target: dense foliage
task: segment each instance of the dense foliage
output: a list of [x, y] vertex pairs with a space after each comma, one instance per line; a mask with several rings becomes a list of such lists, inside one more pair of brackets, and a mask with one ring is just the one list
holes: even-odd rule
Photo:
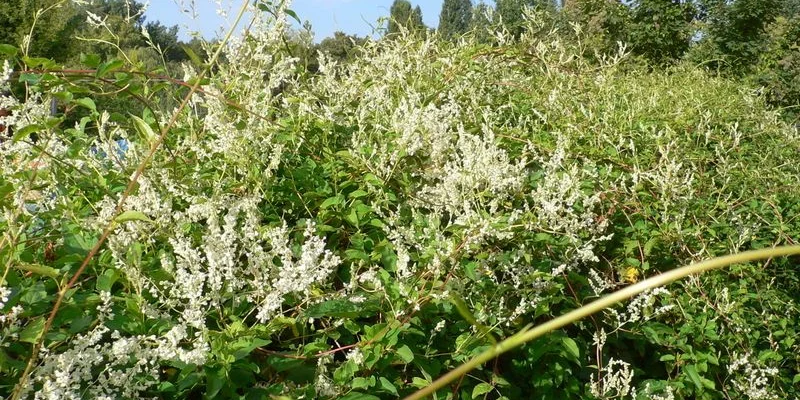
[[[1, 46], [0, 107], [13, 111], [0, 120], [13, 133], [0, 142], [0, 396], [47, 398], [391, 398], [407, 395], [520, 329], [561, 315], [616, 289], [683, 264], [723, 254], [795, 242], [800, 232], [800, 136], [754, 87], [684, 63], [654, 70], [624, 51], [598, 53], [589, 30], [567, 28], [547, 14], [525, 11], [516, 30], [491, 25], [457, 42], [398, 28], [388, 40], [366, 40], [344, 58], [320, 51], [316, 73], [309, 72], [295, 50], [309, 39], [291, 30], [286, 6], [257, 1], [248, 35], [208, 46], [208, 58], [181, 66], [182, 76], [171, 78], [141, 70], [130, 59], [84, 55], [82, 74], [8, 45]], [[437, 398], [638, 399], [797, 399], [800, 394], [800, 281], [797, 258], [739, 265], [655, 290], [498, 358], [437, 394]], [[101, 102], [113, 94], [121, 103]]]
[[[172, 65], [190, 59], [182, 47], [187, 47], [199, 55], [203, 50], [197, 39], [186, 42], [178, 40], [178, 26], [167, 27], [156, 21], [146, 21], [144, 16], [145, 4], [130, 0], [75, 1], [57, 0], [5, 0], [0, 11], [0, 43], [15, 44], [32, 55], [48, 58], [67, 65], [77, 65], [82, 54], [96, 54], [103, 58], [120, 56], [122, 51], [151, 70], [168, 64]], [[93, 16], [94, 23], [87, 23], [88, 16]], [[30, 40], [25, 42], [26, 37], [32, 32]], [[148, 32], [143, 36], [142, 31]]]
[[463, 35], [470, 29], [473, 10], [473, 8], [470, 0], [443, 0], [442, 9], [439, 18], [439, 22], [437, 30], [441, 35], [450, 38]]

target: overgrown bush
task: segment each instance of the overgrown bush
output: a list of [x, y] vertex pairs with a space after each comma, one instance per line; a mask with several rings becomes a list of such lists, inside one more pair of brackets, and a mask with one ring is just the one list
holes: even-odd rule
[[[207, 76], [187, 65], [175, 96], [189, 95], [187, 106], [166, 110], [146, 106], [140, 115], [95, 106], [96, 84], [119, 88], [119, 94], [146, 102], [174, 87], [127, 70], [123, 62], [104, 62], [89, 76], [67, 76], [28, 57], [6, 64], [0, 77], [25, 81], [29, 93], [23, 103], [3, 96], [0, 104], [15, 111], [6, 121], [16, 134], [0, 143], [0, 262], [4, 266], [0, 297], [0, 392], [7, 397], [25, 376], [15, 395], [38, 398], [230, 397], [393, 398], [408, 394], [519, 329], [560, 315], [619, 287], [682, 264], [717, 255], [793, 242], [800, 232], [798, 137], [753, 89], [682, 65], [657, 73], [627, 64], [625, 53], [587, 63], [582, 42], [562, 41], [560, 32], [512, 37], [494, 32], [498, 46], [490, 47], [465, 38], [456, 45], [438, 38], [396, 35], [392, 40], [367, 41], [355, 59], [341, 66], [322, 56], [318, 75], [306, 75], [285, 47], [286, 15], [282, 8], [258, 13], [246, 37], [222, 44], [222, 58]], [[800, 366], [797, 259], [773, 260], [698, 277], [657, 290], [507, 354], [439, 393], [439, 397], [484, 398], [784, 399], [797, 397]], [[52, 96], [67, 105], [63, 115], [50, 116], [47, 107]], [[44, 329], [60, 291], [64, 296], [51, 325]], [[88, 115], [72, 126], [61, 122], [80, 110]], [[86, 272], [69, 282], [87, 258]]]

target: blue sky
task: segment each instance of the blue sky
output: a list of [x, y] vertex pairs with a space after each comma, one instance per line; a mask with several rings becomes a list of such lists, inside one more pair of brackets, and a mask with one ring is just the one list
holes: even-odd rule
[[[393, 0], [294, 0], [291, 8], [296, 12], [301, 20], [310, 20], [317, 42], [339, 30], [352, 34], [364, 36], [372, 32], [370, 24], [375, 25], [380, 17], [388, 15]], [[192, 20], [188, 15], [184, 14], [174, 0], [151, 0], [146, 16], [148, 21], [158, 20], [166, 26], [178, 25], [181, 29], [181, 38], [186, 40], [188, 30], [199, 31], [208, 39], [215, 37], [220, 26], [227, 26], [225, 19], [217, 15], [215, 0], [177, 0], [187, 5], [194, 2], [197, 19]], [[430, 27], [435, 27], [438, 23], [439, 14], [443, 0], [410, 0], [413, 6], [419, 5], [422, 11], [424, 22]], [[242, 1], [222, 0], [223, 5], [232, 9], [230, 14], [234, 14]], [[493, 4], [492, 0], [486, 3]]]

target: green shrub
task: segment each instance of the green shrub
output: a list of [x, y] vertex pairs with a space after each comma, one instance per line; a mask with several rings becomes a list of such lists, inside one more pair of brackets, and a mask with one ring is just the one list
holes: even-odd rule
[[[321, 58], [318, 75], [305, 75], [285, 49], [286, 13], [259, 13], [247, 37], [222, 46], [224, 63], [217, 63], [184, 109], [144, 109], [140, 116], [96, 108], [94, 86], [67, 84], [59, 72], [21, 73], [33, 93], [24, 103], [13, 104], [15, 139], [0, 143], [0, 262], [3, 267], [0, 390], [5, 397], [21, 378], [60, 290], [65, 294], [22, 393], [27, 396], [122, 397], [320, 397], [364, 399], [405, 396], [516, 331], [570, 311], [611, 290], [694, 260], [792, 242], [800, 234], [798, 136], [751, 88], [683, 65], [655, 73], [627, 63], [625, 54], [589, 63], [580, 42], [561, 41], [558, 34], [498, 38], [498, 48], [466, 40], [458, 44], [399, 33], [390, 40], [366, 42], [356, 58], [342, 66]], [[442, 397], [541, 398], [793, 398], [800, 378], [796, 258], [741, 265], [641, 295], [630, 302], [506, 354], [438, 394]], [[115, 64], [103, 64], [96, 73], [125, 88], [120, 94], [147, 98], [169, 88]], [[106, 228], [111, 232], [78, 280], [67, 285]], [[68, 103], [66, 115], [51, 118], [42, 110], [52, 95]], [[147, 166], [129, 197], [122, 194], [139, 165]], [[76, 125], [60, 123], [79, 108], [89, 114]], [[198, 81], [200, 72], [186, 66], [187, 87]], [[36, 131], [37, 143], [25, 136]]]

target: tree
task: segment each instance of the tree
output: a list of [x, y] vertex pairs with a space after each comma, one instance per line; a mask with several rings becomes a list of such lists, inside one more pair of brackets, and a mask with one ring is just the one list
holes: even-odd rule
[[[705, 27], [703, 31], [703, 44], [707, 51], [705, 56], [711, 59], [723, 59], [727, 70], [736, 73], [744, 73], [751, 69], [758, 59], [760, 54], [766, 51], [767, 43], [766, 27], [773, 22], [780, 13], [785, 10], [783, 0], [699, 0], [700, 17]], [[720, 67], [719, 62], [711, 61], [710, 67]]]
[[496, 0], [496, 14], [500, 16], [503, 24], [506, 28], [516, 36], [517, 36], [522, 32], [523, 16], [523, 12], [526, 7], [534, 8], [538, 2], [535, 0]]
[[690, 2], [678, 0], [638, 0], [631, 4], [631, 22], [628, 28], [628, 33], [633, 52], [640, 55], [657, 64], [665, 64], [680, 59], [689, 48], [692, 39], [693, 31], [692, 23], [696, 14], [694, 5]]
[[766, 28], [767, 42], [766, 51], [760, 54], [758, 63], [751, 74], [750, 79], [756, 86], [764, 88], [765, 97], [769, 104], [782, 108], [782, 116], [795, 124], [800, 124], [800, 111], [797, 107], [800, 102], [800, 16], [789, 17], [781, 16]]
[[464, 34], [469, 30], [472, 16], [472, 5], [471, 0], [444, 0], [440, 14], [438, 30], [445, 38], [452, 38]]
[[145, 29], [150, 37], [151, 41], [162, 51], [164, 56], [167, 61], [182, 61], [187, 58], [186, 54], [181, 47], [181, 44], [178, 39], [178, 31], [179, 29], [177, 25], [170, 27], [163, 25], [158, 21], [145, 23]]
[[120, 50], [131, 49], [146, 45], [141, 31], [145, 20], [144, 14], [144, 5], [134, 0], [104, 0], [78, 6], [78, 18], [80, 22], [86, 21], [87, 11], [100, 17], [100, 21], [93, 24], [81, 23], [76, 29], [75, 36], [93, 39], [91, 41], [75, 40], [70, 40], [70, 54], [76, 56], [81, 53], [92, 53], [97, 54], [104, 58], [116, 57]]
[[351, 60], [360, 46], [366, 42], [366, 38], [362, 38], [355, 35], [348, 35], [340, 31], [336, 31], [333, 36], [324, 39], [315, 47], [318, 51], [327, 55], [332, 59], [341, 63]]
[[[72, 3], [67, 1], [57, 3], [50, 0], [4, 0], [4, 4], [0, 9], [0, 43], [10, 44], [21, 48], [25, 36], [31, 34], [31, 41], [27, 49], [32, 56], [51, 58], [60, 62], [65, 60], [68, 56], [69, 41], [76, 26], [73, 20], [77, 12]], [[40, 10], [48, 10], [40, 14], [34, 27], [34, 15]]]
[[388, 29], [389, 34], [399, 33], [401, 26], [411, 32], [418, 32], [424, 30], [425, 26], [422, 20], [422, 14], [419, 6], [413, 9], [410, 2], [406, 0], [395, 0], [392, 5], [390, 11], [390, 17]]
[[618, 43], [629, 43], [630, 9], [618, 0], [569, 0], [565, 5], [563, 10], [567, 21], [578, 25], [581, 29], [580, 35], [582, 42], [588, 51], [590, 57], [594, 52], [601, 54], [615, 53], [618, 49]]
[[410, 20], [409, 25], [409, 29], [410, 29], [416, 32], [425, 31], [426, 27], [423, 20], [422, 12], [420, 6], [416, 6], [412, 11]]
[[117, 16], [124, 19], [135, 26], [140, 26], [144, 23], [145, 17], [144, 18], [145, 5], [136, 0], [103, 0], [90, 6], [94, 12], [103, 15], [110, 15]]

